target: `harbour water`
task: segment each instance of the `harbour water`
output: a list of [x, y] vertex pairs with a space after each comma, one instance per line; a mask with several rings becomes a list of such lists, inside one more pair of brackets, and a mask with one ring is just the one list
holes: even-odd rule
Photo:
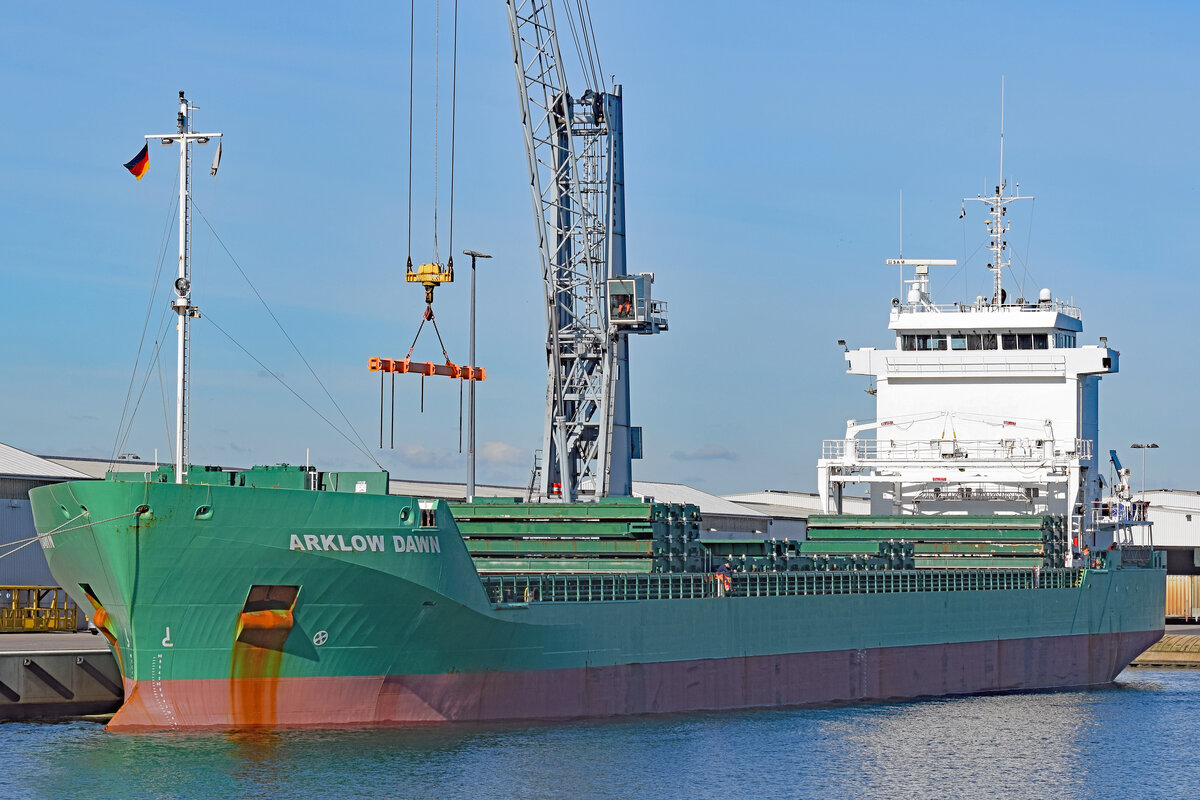
[[414, 728], [112, 734], [93, 721], [0, 724], [0, 795], [13, 797], [234, 798], [414, 797], [599, 798], [658, 797], [706, 798], [957, 797], [1052, 798], [1179, 798], [1193, 796], [1200, 784], [1200, 764], [1195, 757], [1200, 729], [1200, 670], [1128, 669], [1109, 687], [1093, 690], [937, 699], [883, 705], [688, 715], [563, 724]]

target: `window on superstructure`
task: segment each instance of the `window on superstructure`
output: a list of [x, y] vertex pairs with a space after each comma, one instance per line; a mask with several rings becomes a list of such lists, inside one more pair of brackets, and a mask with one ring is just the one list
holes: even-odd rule
[[919, 334], [914, 337], [916, 341], [916, 349], [921, 351], [936, 350], [946, 350], [946, 336], [941, 334]]
[[1013, 350], [1017, 349], [1017, 338], [1015, 334], [1001, 334], [1002, 348], [1005, 350]]
[[982, 349], [987, 350], [997, 350], [997, 338], [996, 334], [982, 334]]
[[951, 335], [951, 350], [964, 350], [968, 349], [967, 342], [967, 335], [957, 334], [959, 335]]
[[1032, 340], [1032, 334], [1020, 334], [1018, 337], [1018, 349], [1027, 350], [1033, 349]]
[[969, 334], [966, 338], [968, 350], [977, 350], [982, 349], [981, 336], [978, 334]]
[[1033, 349], [1038, 350], [1043, 350], [1048, 349], [1048, 335], [1044, 333], [1033, 335]]
[[907, 351], [912, 351], [916, 350], [916, 336], [906, 334], [901, 336], [902, 346], [902, 350]]

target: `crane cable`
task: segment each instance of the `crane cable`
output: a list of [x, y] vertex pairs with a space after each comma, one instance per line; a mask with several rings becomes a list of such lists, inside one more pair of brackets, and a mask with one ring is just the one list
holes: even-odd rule
[[435, 28], [434, 51], [435, 80], [434, 93], [433, 132], [433, 238], [434, 262], [440, 266], [441, 262], [438, 243], [438, 212], [439, 136], [440, 53], [440, 0], [436, 0], [435, 5]]
[[408, 190], [407, 213], [407, 266], [411, 271], [412, 265], [412, 196], [413, 168], [413, 97], [414, 77], [413, 73], [414, 59], [415, 24], [415, 0], [410, 0], [410, 48], [409, 71], [409, 125], [408, 148]]
[[454, 205], [455, 173], [456, 112], [457, 63], [458, 0], [454, 0], [454, 7], [452, 58], [452, 96], [451, 119], [450, 168], [449, 219], [449, 262], [452, 267], [453, 259]]
[[578, 11], [579, 21], [584, 46], [586, 50], [589, 62], [589, 68], [593, 76], [593, 85], [597, 92], [603, 91], [602, 78], [602, 73], [599, 69], [594, 39], [589, 30], [588, 17], [585, 11], [583, 0], [575, 0]]
[[[457, 57], [458, 5], [458, 0], [454, 1], [452, 59], [452, 94], [451, 117], [450, 170], [449, 221], [449, 263], [452, 269], [453, 254], [455, 166], [456, 122]], [[458, 448], [460, 455], [462, 451], [463, 417], [463, 382], [459, 380], [459, 444]]]
[[595, 44], [596, 38], [590, 10], [590, 6], [586, 0], [582, 0], [583, 11], [586, 15], [586, 28], [590, 36], [591, 41], [595, 50], [595, 59], [597, 68], [600, 74], [600, 88], [607, 93], [608, 89], [604, 81], [604, 73], [602, 65], [599, 55], [599, 49]]
[[[434, 260], [440, 266], [439, 222], [439, 188], [438, 179], [440, 171], [439, 151], [440, 83], [440, 0], [435, 5], [435, 54], [434, 129], [433, 153], [434, 157], [433, 192], [433, 232]], [[455, 0], [453, 20], [451, 137], [450, 155], [449, 240], [450, 249], [447, 265], [453, 270], [453, 238], [457, 73], [458, 0]], [[409, 186], [408, 221], [408, 271], [412, 270], [412, 236], [413, 120], [415, 25], [415, 0], [410, 3], [409, 144], [408, 182]], [[431, 302], [427, 302], [420, 324], [405, 358], [410, 359], [426, 322], [431, 322], [443, 356], [448, 364], [452, 364], [433, 313]], [[380, 446], [382, 449], [384, 390], [383, 376], [381, 372], [380, 399]], [[391, 445], [394, 450], [394, 438], [395, 372], [392, 376], [392, 392]], [[421, 408], [423, 412], [424, 379], [422, 375]]]

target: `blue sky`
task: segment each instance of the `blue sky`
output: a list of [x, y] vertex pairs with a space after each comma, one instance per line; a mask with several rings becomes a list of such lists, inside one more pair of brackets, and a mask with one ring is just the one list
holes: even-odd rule
[[[655, 293], [670, 302], [670, 333], [633, 342], [633, 420], [644, 427], [646, 455], [634, 477], [688, 483], [719, 493], [767, 488], [813, 489], [821, 439], [841, 436], [845, 419], [874, 416], [863, 379], [845, 375], [838, 340], [885, 347], [887, 308], [898, 281], [883, 259], [896, 256], [902, 189], [906, 254], [971, 260], [933, 286], [944, 303], [987, 292], [981, 214], [958, 220], [960, 200], [996, 183], [1000, 76], [1007, 85], [1006, 172], [1038, 200], [1011, 209], [1018, 278], [1083, 306], [1086, 343], [1104, 335], [1122, 352], [1121, 373], [1101, 383], [1101, 448], [1155, 440], [1149, 484], [1199, 489], [1195, 400], [1196, 211], [1200, 197], [1200, 51], [1194, 46], [1200, 11], [1190, 3], [654, 3], [614, 0], [592, 7], [603, 68], [624, 85], [629, 258], [632, 270], [656, 272]], [[137, 183], [121, 167], [148, 134], [171, 130], [179, 88], [198, 106], [197, 125], [227, 135], [220, 177], [198, 170], [196, 200], [367, 442], [378, 444], [378, 381], [365, 367], [371, 355], [404, 356], [423, 307], [420, 289], [405, 285], [408, 147], [408, 7], [393, 3], [217, 3], [11, 4], [0, 28], [0, 225], [0, 440], [36, 452], [108, 456], [113, 448], [174, 185], [173, 149], [152, 147], [150, 174]], [[454, 252], [470, 247], [496, 255], [480, 272], [479, 361], [490, 373], [479, 391], [480, 480], [523, 483], [541, 436], [545, 372], [540, 280], [505, 11], [500, 0], [461, 0]], [[341, 420], [199, 219], [194, 246], [195, 298], [206, 317], [195, 328], [192, 460], [229, 465], [313, 461], [326, 468], [364, 468], [371, 463], [211, 327], [214, 320], [328, 417]], [[372, 451], [395, 475], [460, 481], [458, 385], [429, 379], [422, 415], [416, 378], [397, 386], [397, 450]], [[413, 259], [431, 259], [433, 239], [435, 4], [424, 0], [416, 12]], [[448, 250], [450, 3], [442, 3], [439, 178], [442, 253]], [[460, 256], [457, 283], [439, 290], [435, 308], [451, 357], [466, 361], [467, 271]], [[148, 459], [167, 450], [162, 395], [152, 375], [126, 448]], [[152, 302], [152, 329], [167, 301], [166, 284]], [[416, 355], [437, 359], [436, 345], [424, 336]], [[162, 373], [170, 390], [173, 355]]]

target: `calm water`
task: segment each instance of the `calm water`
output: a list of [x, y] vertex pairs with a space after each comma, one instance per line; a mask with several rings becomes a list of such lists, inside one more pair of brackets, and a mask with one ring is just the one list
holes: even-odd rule
[[1142, 798], [1194, 798], [1200, 795], [1200, 670], [1127, 670], [1113, 687], [1098, 690], [952, 699], [858, 707], [694, 715], [558, 725], [221, 733], [110, 734], [92, 722], [0, 725], [0, 797], [309, 798], [340, 797], [669, 797], [737, 799], [744, 797], [869, 797]]

